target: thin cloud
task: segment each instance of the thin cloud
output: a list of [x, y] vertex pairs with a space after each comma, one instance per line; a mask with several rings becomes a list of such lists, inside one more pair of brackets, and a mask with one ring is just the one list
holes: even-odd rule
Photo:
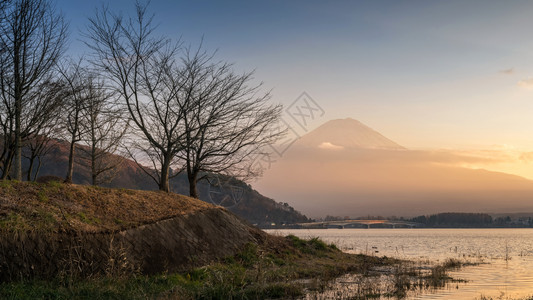
[[519, 158], [520, 160], [526, 163], [529, 163], [533, 161], [533, 152], [525, 152], [521, 154]]
[[[497, 164], [514, 160], [507, 152], [494, 150], [435, 150], [425, 152], [428, 160], [435, 163], [451, 165], [473, 165], [480, 164], [484, 165]], [[420, 153], [422, 158], [422, 153]]]
[[345, 148], [343, 146], [335, 145], [329, 142], [323, 142], [323, 143], [318, 146], [318, 147], [322, 149], [333, 150], [341, 150]]
[[527, 78], [529, 79], [524, 79], [519, 81], [517, 84], [518, 86], [523, 88], [532, 89], [533, 87], [533, 78]]
[[501, 74], [510, 75], [514, 73], [514, 71], [515, 73], [514, 68], [510, 68], [508, 69], [500, 70], [499, 73]]

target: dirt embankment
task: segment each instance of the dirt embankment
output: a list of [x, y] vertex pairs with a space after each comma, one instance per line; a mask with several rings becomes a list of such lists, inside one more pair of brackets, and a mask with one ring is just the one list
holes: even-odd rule
[[0, 282], [24, 278], [57, 276], [63, 274], [83, 277], [101, 273], [141, 272], [146, 273], [170, 272], [201, 265], [234, 254], [249, 242], [261, 242], [265, 237], [264, 233], [249, 226], [230, 212], [198, 200], [180, 195], [155, 192], [110, 189], [54, 183], [41, 184], [1, 181], [0, 186]]

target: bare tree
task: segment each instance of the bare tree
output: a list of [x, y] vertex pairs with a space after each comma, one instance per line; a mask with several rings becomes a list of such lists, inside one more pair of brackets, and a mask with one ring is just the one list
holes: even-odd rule
[[[34, 122], [35, 130], [28, 134], [24, 139], [22, 155], [30, 162], [26, 173], [26, 179], [29, 181], [35, 181], [38, 176], [41, 167], [43, 163], [44, 156], [51, 150], [51, 146], [54, 144], [55, 138], [59, 137], [62, 130], [60, 120], [57, 116], [64, 105], [63, 100], [68, 97], [66, 88], [58, 82], [43, 84], [38, 94], [32, 98], [39, 99], [40, 102], [47, 103], [49, 110], [46, 114], [41, 110], [36, 110], [36, 114], [34, 118], [39, 120]], [[35, 163], [37, 163], [37, 167], [34, 172]]]
[[186, 133], [179, 157], [185, 162], [189, 184], [190, 196], [198, 198], [197, 184], [200, 174], [216, 173], [244, 178], [255, 175], [250, 173], [250, 165], [256, 155], [265, 147], [277, 141], [285, 132], [276, 131], [282, 109], [281, 105], [273, 105], [269, 104], [270, 93], [260, 93], [261, 84], [257, 85], [251, 85], [252, 73], [237, 74], [232, 71], [232, 65], [224, 62], [213, 62], [213, 57], [201, 51], [201, 46], [196, 52], [187, 50], [183, 59], [183, 67], [166, 78], [180, 81], [171, 86], [183, 86], [180, 93], [175, 93], [175, 104], [182, 108], [184, 129]]
[[[21, 121], [21, 127], [25, 129], [21, 133], [21, 147], [27, 146], [28, 141], [40, 133], [53, 123], [56, 119], [63, 104], [64, 92], [64, 88], [61, 83], [45, 81], [26, 94], [23, 114], [24, 118]], [[2, 111], [0, 109], [0, 123], [3, 133], [3, 137], [1, 157], [2, 179], [10, 178], [11, 171], [11, 167], [15, 153], [15, 132], [14, 127], [15, 121], [15, 117], [12, 98], [1, 88], [0, 93]], [[0, 77], [3, 75], [0, 70]]]
[[[98, 11], [94, 17], [90, 19], [87, 36], [89, 40], [86, 45], [94, 51], [94, 63], [102, 73], [107, 75], [124, 104], [128, 112], [136, 134], [141, 138], [131, 145], [129, 152], [138, 164], [157, 183], [160, 190], [170, 192], [169, 178], [172, 166], [175, 162], [177, 153], [181, 150], [181, 142], [184, 132], [182, 128], [182, 114], [179, 108], [173, 105], [172, 91], [168, 89], [164, 82], [165, 70], [172, 67], [177, 47], [168, 40], [161, 38], [155, 37], [152, 19], [146, 15], [146, 7], [136, 3], [136, 17], [124, 19], [120, 16], [111, 13], [105, 8]], [[154, 169], [150, 170], [142, 165], [152, 161]]]
[[69, 95], [65, 99], [65, 111], [62, 115], [65, 130], [68, 136], [69, 145], [69, 159], [67, 173], [64, 182], [67, 183], [72, 183], [72, 179], [74, 170], [74, 164], [76, 148], [76, 143], [81, 142], [82, 130], [81, 124], [82, 118], [82, 112], [89, 96], [89, 82], [88, 84], [89, 73], [82, 65], [82, 58], [76, 62], [71, 61], [66, 65], [59, 65], [58, 70], [63, 80]]
[[[67, 27], [61, 15], [57, 13], [47, 0], [14, 0], [9, 2], [3, 12], [0, 29], [0, 86], [3, 100], [6, 105], [13, 120], [12, 130], [14, 158], [14, 179], [22, 180], [22, 170], [21, 165], [23, 140], [35, 131], [34, 122], [28, 122], [29, 118], [26, 114], [30, 112], [37, 115], [37, 119], [41, 119], [39, 108], [34, 106], [35, 96], [40, 94], [34, 90], [41, 88], [42, 83], [51, 80], [51, 74], [57, 61], [64, 51], [67, 34]], [[46, 110], [46, 105], [40, 108]], [[4, 176], [8, 173], [4, 169]]]
[[59, 129], [57, 126], [57, 119], [56, 122], [48, 125], [29, 137], [25, 143], [23, 150], [23, 157], [27, 159], [29, 163], [28, 168], [26, 171], [26, 181], [34, 181], [38, 178], [40, 170], [44, 163], [46, 155], [52, 150], [53, 146], [56, 142], [55, 137], [59, 135]]
[[82, 114], [82, 119], [81, 126], [83, 129], [82, 142], [87, 146], [79, 148], [86, 159], [81, 162], [91, 169], [91, 182], [93, 186], [110, 182], [118, 173], [120, 165], [124, 160], [124, 156], [116, 155], [121, 145], [121, 143], [128, 130], [128, 120], [123, 109], [116, 103], [114, 95], [104, 88], [104, 82], [94, 77], [90, 77], [87, 88], [87, 99]]
[[[2, 131], [0, 137], [1, 141], [0, 148], [1, 146], [0, 159], [0, 170], [2, 173], [1, 179], [6, 179], [9, 173], [14, 153], [14, 139], [12, 135], [14, 132], [14, 111], [12, 111], [11, 103], [9, 98], [2, 97], [0, 104], [0, 126]], [[0, 24], [4, 24], [6, 17], [6, 8], [10, 1], [8, 0], [0, 0]], [[2, 46], [0, 49], [0, 65], [6, 66], [10, 63], [6, 54], [7, 49]], [[0, 74], [5, 74], [2, 71]]]
[[0, 112], [0, 124], [2, 131], [2, 143], [1, 145], [2, 147], [0, 155], [0, 166], [2, 173], [2, 179], [7, 179], [10, 172], [14, 154], [14, 120], [15, 122], [14, 109], [13, 104], [10, 97], [6, 97], [2, 88], [2, 98], [0, 104], [1, 107]]

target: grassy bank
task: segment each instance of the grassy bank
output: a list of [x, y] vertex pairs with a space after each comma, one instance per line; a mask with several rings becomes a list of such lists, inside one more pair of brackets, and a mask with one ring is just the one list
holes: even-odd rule
[[0, 231], [26, 231], [49, 232], [67, 231], [96, 232], [122, 230], [171, 218], [177, 215], [192, 213], [214, 207], [200, 200], [173, 193], [150, 191], [105, 188], [94, 186], [67, 184], [54, 181], [43, 183], [0, 180]]
[[46, 281], [38, 280], [0, 284], [0, 299], [34, 299], [38, 298], [57, 299], [144, 299], [148, 298], [189, 299], [230, 299], [296, 298], [307, 293], [322, 293], [330, 287], [335, 278], [347, 273], [364, 278], [374, 278], [377, 282], [386, 280], [391, 282], [385, 289], [379, 287], [384, 285], [359, 285], [359, 293], [349, 295], [360, 297], [376, 297], [380, 295], [395, 297], [405, 296], [407, 292], [441, 287], [454, 280], [446, 275], [446, 270], [459, 267], [457, 262], [450, 261], [442, 265], [423, 269], [404, 261], [383, 257], [376, 257], [343, 253], [333, 245], [328, 245], [318, 239], [302, 240], [292, 235], [285, 238], [275, 237], [264, 245], [247, 244], [240, 253], [204, 267], [193, 269], [187, 272], [149, 276], [132, 273], [118, 274], [85, 279], [79, 279], [65, 276]]
[[[284, 237], [270, 236], [225, 213], [202, 215], [206, 210], [221, 210], [199, 200], [175, 194], [69, 185], [53, 182], [43, 184], [0, 180], [0, 238], [0, 271], [10, 276], [0, 276], [5, 282], [0, 284], [0, 299], [144, 299], [148, 298], [189, 299], [231, 299], [296, 298], [309, 293], [320, 296], [332, 290], [338, 291], [339, 278], [354, 283], [344, 296], [359, 298], [384, 296], [403, 297], [409, 292], [443, 287], [453, 281], [445, 271], [462, 266], [457, 261], [450, 261], [438, 266], [422, 265], [390, 258], [348, 254], [318, 239], [303, 240], [293, 236]], [[141, 272], [141, 267], [163, 262], [163, 256], [185, 257], [191, 260], [170, 267], [181, 272], [150, 275], [156, 272]], [[115, 233], [129, 228], [127, 238], [143, 223], [142, 230], [154, 229], [147, 240], [144, 231], [134, 238], [121, 240], [126, 244], [116, 244]], [[149, 227], [156, 222], [178, 217], [186, 214], [178, 227], [167, 227], [162, 223]], [[187, 237], [167, 249], [171, 237]], [[50, 267], [59, 267], [53, 272], [48, 274], [46, 261]], [[223, 245], [235, 246], [222, 253]], [[155, 237], [159, 231], [168, 235]], [[237, 253], [227, 258], [224, 253]], [[150, 258], [154, 252], [162, 255]], [[171, 270], [166, 264], [161, 270]], [[195, 224], [203, 216], [203, 223]], [[187, 248], [173, 247], [184, 244]]]

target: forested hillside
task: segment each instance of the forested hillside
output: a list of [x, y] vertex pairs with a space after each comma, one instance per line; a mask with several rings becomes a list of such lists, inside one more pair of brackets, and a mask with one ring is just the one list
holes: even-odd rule
[[[261, 226], [269, 226], [273, 223], [279, 224], [304, 222], [309, 219], [285, 203], [279, 203], [260, 194], [244, 182], [231, 177], [211, 175], [207, 180], [200, 181], [198, 187], [200, 199], [206, 202], [223, 206], [251, 223]], [[109, 187], [148, 190], [157, 190], [158, 186], [134, 161], [113, 155], [113, 159], [120, 159], [121, 161], [118, 167], [109, 174], [110, 181], [102, 184], [102, 186]], [[68, 157], [68, 144], [54, 139], [48, 152], [41, 160], [41, 165], [37, 177], [50, 176], [64, 177], [67, 171]], [[86, 184], [91, 184], [90, 169], [86, 162], [87, 158], [83, 154], [81, 145], [78, 150], [80, 154], [76, 160], [73, 176], [73, 183]], [[185, 174], [181, 173], [170, 180], [171, 191], [182, 194], [188, 195], [188, 182]], [[26, 158], [23, 165], [27, 171], [28, 160]], [[34, 167], [32, 178], [35, 174], [38, 167]]]

